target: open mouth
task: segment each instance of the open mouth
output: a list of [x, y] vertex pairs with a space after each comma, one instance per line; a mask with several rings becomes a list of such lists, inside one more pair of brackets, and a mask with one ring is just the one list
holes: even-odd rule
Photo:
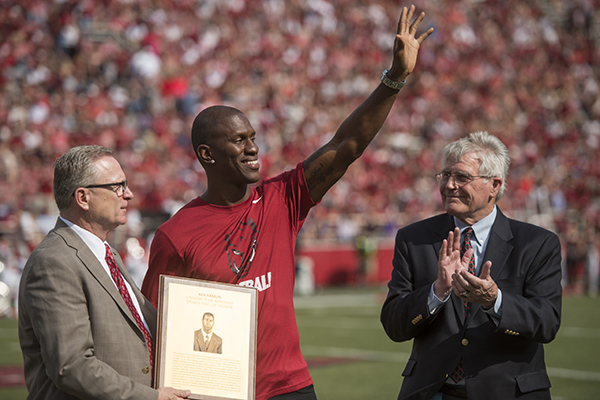
[[254, 169], [259, 169], [260, 165], [258, 161], [259, 160], [254, 160], [250, 161], [244, 161], [243, 163]]

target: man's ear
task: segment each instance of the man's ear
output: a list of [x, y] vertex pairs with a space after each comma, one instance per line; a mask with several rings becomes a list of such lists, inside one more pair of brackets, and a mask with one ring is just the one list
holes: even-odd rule
[[492, 177], [492, 188], [490, 193], [490, 197], [497, 198], [499, 191], [502, 186], [503, 182], [502, 178], [498, 177], [494, 177], [493, 179]]
[[89, 210], [89, 199], [90, 201], [89, 192], [90, 194], [89, 189], [84, 188], [80, 187], [75, 191], [74, 196], [75, 202], [79, 208], [80, 208], [84, 210]]
[[214, 163], [214, 160], [211, 153], [210, 148], [208, 145], [204, 144], [200, 144], [197, 148], [196, 150], [197, 156], [200, 161], [205, 164], [209, 164]]

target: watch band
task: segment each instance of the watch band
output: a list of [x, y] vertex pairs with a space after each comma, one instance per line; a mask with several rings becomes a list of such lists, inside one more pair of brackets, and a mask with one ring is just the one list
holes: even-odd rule
[[406, 81], [401, 82], [395, 81], [391, 79], [387, 76], [389, 69], [385, 69], [382, 74], [380, 78], [381, 82], [386, 86], [392, 89], [396, 90], [400, 90], [404, 86]]

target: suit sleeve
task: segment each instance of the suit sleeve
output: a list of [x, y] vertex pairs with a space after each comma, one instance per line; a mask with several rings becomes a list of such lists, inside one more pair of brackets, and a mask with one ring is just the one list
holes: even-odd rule
[[21, 289], [23, 305], [32, 325], [32, 329], [38, 342], [46, 374], [59, 389], [82, 399], [109, 399], [137, 400], [142, 399], [155, 400], [159, 397], [157, 391], [118, 373], [113, 368], [96, 357], [94, 339], [92, 335], [92, 324], [87, 305], [86, 287], [80, 272], [62, 258], [48, 256], [34, 259]]
[[219, 354], [222, 354], [222, 351], [223, 341], [221, 337], [218, 337], [218, 343], [216, 352]]
[[[425, 330], [436, 318], [438, 314], [430, 314], [427, 304], [432, 282], [436, 277], [421, 273], [417, 279], [414, 268], [423, 268], [429, 264], [433, 265], [428, 270], [437, 271], [437, 258], [433, 250], [426, 252], [420, 251], [418, 263], [413, 259], [414, 255], [410, 250], [404, 237], [404, 230], [397, 232], [394, 251], [392, 276], [388, 285], [389, 291], [381, 311], [381, 322], [388, 336], [393, 340], [399, 342], [410, 340]], [[426, 247], [433, 249], [430, 244]]]
[[[497, 331], [526, 337], [541, 343], [548, 343], [554, 339], [560, 327], [562, 290], [561, 281], [561, 251], [559, 239], [555, 234], [544, 230], [545, 234], [534, 233], [528, 235], [528, 249], [520, 254], [519, 274], [495, 280], [502, 292], [502, 316]], [[492, 276], [495, 268], [492, 264]]]
[[203, 336], [202, 330], [196, 330], [194, 334], [194, 351], [204, 351], [205, 343], [204, 334]]

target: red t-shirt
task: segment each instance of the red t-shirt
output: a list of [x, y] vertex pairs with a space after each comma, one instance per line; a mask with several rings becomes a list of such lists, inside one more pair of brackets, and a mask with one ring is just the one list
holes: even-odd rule
[[250, 197], [242, 203], [234, 206], [216, 206], [197, 198], [186, 205], [171, 218], [159, 227], [151, 244], [149, 266], [142, 288], [144, 294], [156, 307], [158, 300], [158, 282], [161, 274], [195, 278], [255, 287], [259, 290], [258, 301], [256, 386], [256, 399], [267, 399], [274, 396], [295, 391], [312, 383], [306, 363], [300, 351], [298, 332], [293, 304], [294, 270], [294, 253], [295, 241], [309, 211], [315, 204], [310, 196], [304, 175], [303, 163], [299, 163], [296, 168], [263, 182], [252, 190]]

